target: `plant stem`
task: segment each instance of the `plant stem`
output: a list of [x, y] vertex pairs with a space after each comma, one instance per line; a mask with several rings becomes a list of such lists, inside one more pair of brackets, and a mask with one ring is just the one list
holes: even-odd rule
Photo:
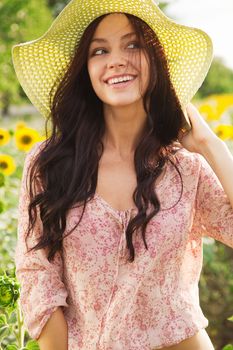
[[19, 300], [18, 299], [17, 308], [17, 312], [18, 328], [18, 344], [20, 348], [23, 348], [24, 346], [25, 330], [23, 323], [23, 317], [21, 309]]

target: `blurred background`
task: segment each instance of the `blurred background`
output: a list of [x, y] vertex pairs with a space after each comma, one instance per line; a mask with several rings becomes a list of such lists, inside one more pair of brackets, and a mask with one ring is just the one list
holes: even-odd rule
[[[17, 209], [20, 183], [25, 156], [34, 143], [44, 139], [44, 128], [45, 120], [35, 109], [25, 95], [18, 82], [13, 69], [11, 57], [12, 45], [38, 38], [48, 29], [54, 18], [68, 2], [60, 0], [0, 0], [0, 263], [0, 349], [14, 350], [21, 349], [38, 349], [36, 342], [32, 342], [22, 325], [22, 315], [17, 301], [19, 290], [15, 276], [13, 257], [17, 234]], [[224, 140], [233, 153], [233, 47], [232, 43], [233, 23], [233, 0], [171, 0], [158, 4], [164, 12], [178, 23], [202, 29], [208, 33], [213, 40], [214, 50], [214, 58], [208, 74], [203, 84], [192, 101], [217, 135]], [[204, 264], [200, 282], [200, 297], [202, 310], [209, 321], [208, 333], [217, 350], [233, 350], [233, 250], [226, 246], [208, 238], [204, 240]]]

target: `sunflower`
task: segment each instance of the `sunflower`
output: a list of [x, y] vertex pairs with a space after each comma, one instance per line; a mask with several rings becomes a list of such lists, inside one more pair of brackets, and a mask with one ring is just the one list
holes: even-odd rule
[[5, 129], [1, 128], [0, 129], [0, 146], [2, 146], [8, 144], [10, 140], [10, 136], [11, 138], [9, 131]]
[[211, 95], [204, 100], [202, 102], [200, 106], [199, 107], [199, 111], [206, 119], [210, 121], [215, 120], [219, 120], [221, 117], [228, 109], [233, 107], [233, 94], [222, 94], [220, 95]]
[[215, 132], [222, 140], [233, 139], [233, 126], [231, 125], [227, 125], [221, 124], [217, 126], [214, 131], [215, 131]]
[[233, 107], [233, 94], [224, 94], [220, 95], [215, 95], [213, 96], [215, 99], [217, 103], [216, 108], [218, 114], [221, 115], [226, 112], [229, 108]]
[[22, 129], [27, 127], [27, 125], [23, 120], [22, 122], [21, 120], [17, 122], [16, 126], [16, 130]]
[[16, 145], [18, 149], [26, 152], [30, 151], [30, 150], [35, 143], [41, 141], [41, 137], [39, 133], [34, 129], [26, 127], [16, 129], [15, 136]]
[[11, 156], [4, 154], [0, 154], [0, 172], [1, 172], [5, 175], [12, 175], [16, 169], [16, 165], [14, 160]]
[[216, 113], [212, 105], [207, 103], [202, 103], [204, 104], [200, 105], [198, 109], [199, 109], [200, 114], [201, 114], [206, 118], [204, 119], [210, 120], [214, 120], [219, 119], [219, 117]]

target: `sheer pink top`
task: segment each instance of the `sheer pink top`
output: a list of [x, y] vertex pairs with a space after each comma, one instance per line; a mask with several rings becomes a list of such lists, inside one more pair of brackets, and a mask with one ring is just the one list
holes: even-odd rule
[[[180, 179], [175, 169], [169, 162], [166, 166], [166, 170], [163, 180], [154, 188], [161, 202], [161, 209], [157, 215], [153, 217], [146, 229], [146, 240], [149, 250], [145, 249], [141, 235], [135, 234], [133, 240], [136, 255], [134, 263], [128, 263], [125, 233], [130, 217], [136, 214], [135, 208], [120, 212], [113, 208], [97, 194], [87, 204], [83, 218], [76, 230], [64, 239], [63, 258], [58, 252], [53, 263], [48, 262], [44, 249], [26, 254], [25, 237], [28, 219], [27, 209], [28, 197], [26, 186], [26, 174], [34, 156], [41, 147], [38, 143], [27, 156], [25, 163], [19, 203], [18, 240], [15, 253], [16, 273], [21, 285], [21, 302], [25, 324], [32, 338], [37, 339], [52, 313], [61, 305], [68, 325], [68, 350], [145, 350], [158, 349], [176, 344], [192, 336], [202, 328], [207, 327], [208, 321], [204, 316], [199, 305], [199, 296], [198, 283], [202, 266], [203, 250], [203, 236], [209, 236], [233, 248], [233, 210], [216, 176], [202, 156], [183, 150], [177, 152], [174, 159], [181, 173], [183, 181], [183, 193], [179, 202], [181, 187]], [[71, 208], [67, 217], [67, 232], [78, 222], [82, 211], [81, 207]], [[28, 241], [30, 247], [36, 243], [41, 231], [41, 223], [38, 219], [36, 228]]]

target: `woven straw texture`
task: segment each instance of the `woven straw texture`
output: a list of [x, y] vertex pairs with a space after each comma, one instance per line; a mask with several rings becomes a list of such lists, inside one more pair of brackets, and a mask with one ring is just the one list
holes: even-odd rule
[[168, 66], [171, 79], [182, 107], [185, 107], [192, 98], [201, 85], [207, 73], [211, 63], [213, 53], [212, 42], [208, 35], [201, 30], [181, 25], [166, 17], [153, 0], [72, 0], [54, 21], [52, 25], [46, 33], [40, 38], [36, 40], [14, 46], [12, 52], [14, 66], [18, 79], [30, 100], [41, 113], [46, 117], [50, 114], [49, 101], [49, 96], [51, 89], [55, 82], [58, 85], [60, 77], [63, 76], [85, 29], [94, 19], [104, 14], [114, 12], [124, 12], [137, 16], [146, 22], [156, 33], [165, 51], [168, 62]]

